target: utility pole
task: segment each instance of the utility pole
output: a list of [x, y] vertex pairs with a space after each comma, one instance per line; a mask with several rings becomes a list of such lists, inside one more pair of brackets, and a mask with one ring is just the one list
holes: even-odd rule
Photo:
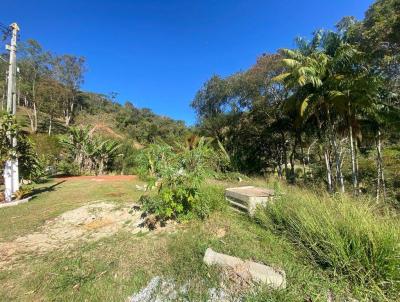
[[[16, 59], [17, 37], [19, 29], [18, 25], [16, 23], [12, 23], [10, 27], [12, 31], [11, 43], [10, 45], [6, 45], [6, 49], [10, 51], [9, 66], [8, 79], [7, 102], [7, 113], [14, 115], [16, 114], [17, 101], [16, 86], [16, 76], [17, 70]], [[5, 198], [6, 202], [10, 202], [14, 193], [19, 190], [19, 182], [18, 159], [15, 157], [7, 160], [5, 166], [4, 170], [5, 190]], [[16, 137], [9, 137], [12, 141], [12, 147], [16, 149], [17, 143]]]

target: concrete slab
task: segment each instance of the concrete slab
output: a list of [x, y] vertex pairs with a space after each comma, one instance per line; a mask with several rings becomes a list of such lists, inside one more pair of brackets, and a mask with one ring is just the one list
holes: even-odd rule
[[271, 287], [275, 289], [279, 289], [286, 288], [286, 275], [284, 271], [273, 267], [251, 261], [245, 260], [245, 261], [239, 258], [224, 254], [218, 253], [214, 251], [210, 248], [208, 248], [205, 253], [203, 260], [204, 263], [208, 265], [217, 265], [224, 268], [229, 268], [235, 271], [239, 275], [245, 278], [251, 278], [254, 282], [266, 284]]
[[25, 203], [30, 201], [32, 197], [29, 197], [22, 199], [9, 202], [0, 203], [0, 208], [15, 206], [20, 204]]
[[274, 194], [273, 190], [258, 187], [250, 186], [244, 186], [240, 187], [228, 188], [225, 191], [225, 196], [226, 198], [234, 208], [244, 211], [247, 211], [250, 215], [254, 215], [255, 210], [258, 205], [264, 206], [273, 199]]

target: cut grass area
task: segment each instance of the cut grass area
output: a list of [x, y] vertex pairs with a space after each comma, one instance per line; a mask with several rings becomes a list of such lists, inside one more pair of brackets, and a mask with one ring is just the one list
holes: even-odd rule
[[[147, 284], [152, 277], [160, 275], [172, 278], [182, 285], [190, 280], [187, 298], [191, 301], [206, 301], [208, 289], [219, 285], [218, 272], [203, 265], [202, 258], [207, 247], [211, 247], [217, 251], [285, 268], [289, 285], [286, 290], [276, 291], [262, 290], [248, 297], [249, 301], [298, 301], [310, 297], [314, 301], [326, 301], [326, 294], [330, 288], [340, 297], [350, 296], [345, 281], [336, 280], [333, 284], [326, 274], [314, 267], [308, 265], [290, 243], [258, 226], [241, 214], [231, 213], [214, 213], [205, 223], [196, 221], [181, 225], [175, 232], [134, 236], [126, 232], [92, 243], [82, 244], [71, 250], [53, 252], [41, 257], [29, 256], [8, 272], [1, 272], [0, 279], [2, 286], [0, 290], [0, 299], [6, 301], [16, 297], [18, 301], [30, 301], [34, 300], [57, 301], [122, 301]], [[216, 231], [223, 227], [226, 231], [225, 237], [219, 239]]]
[[[207, 267], [202, 261], [205, 250], [210, 247], [216, 251], [282, 268], [286, 271], [288, 285], [285, 290], [273, 291], [266, 288], [260, 288], [255, 292], [247, 294], [246, 301], [326, 301], [328, 291], [332, 291], [336, 297], [336, 301], [344, 301], [349, 297], [357, 298], [361, 301], [365, 300], [367, 289], [353, 285], [339, 275], [333, 276], [317, 264], [310, 262], [307, 253], [295, 245], [285, 236], [281, 236], [244, 215], [227, 210], [223, 212], [215, 212], [203, 221], [193, 221], [179, 225], [166, 231], [134, 235], [123, 230], [112, 236], [93, 242], [81, 242], [72, 247], [50, 252], [44, 255], [29, 254], [5, 270], [0, 270], [0, 301], [122, 301], [145, 286], [151, 278], [157, 275], [173, 278], [180, 286], [189, 282], [189, 290], [186, 297], [189, 301], [206, 301], [208, 297], [208, 288], [220, 286], [220, 274], [216, 269]], [[22, 234], [28, 234], [47, 220], [56, 216], [63, 212], [94, 200], [108, 200], [123, 203], [137, 200], [141, 192], [136, 191], [134, 182], [101, 183], [85, 180], [63, 183], [56, 187], [54, 191], [45, 192], [28, 204], [0, 211], [0, 235], [8, 240]], [[22, 218], [11, 220], [11, 216], [18, 216]], [[119, 191], [119, 196], [108, 196]], [[258, 184], [266, 185], [258, 180]]]
[[18, 236], [33, 232], [47, 220], [54, 218], [62, 213], [75, 208], [92, 201], [104, 200], [107, 201], [123, 202], [136, 201], [142, 192], [135, 190], [135, 182], [117, 181], [97, 182], [89, 179], [81, 180], [66, 180], [54, 179], [46, 183], [38, 185], [34, 188], [37, 193], [30, 202], [13, 207], [4, 208], [0, 209], [0, 241], [4, 241], [13, 239]]

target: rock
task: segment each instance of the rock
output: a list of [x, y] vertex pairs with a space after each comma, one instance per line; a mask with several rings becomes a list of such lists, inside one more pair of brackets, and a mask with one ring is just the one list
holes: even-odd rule
[[147, 191], [148, 187], [147, 185], [139, 186], [141, 185], [135, 185], [136, 189], [140, 191]]
[[203, 260], [207, 265], [219, 265], [223, 267], [228, 267], [232, 268], [240, 265], [244, 262], [239, 258], [231, 256], [224, 254], [218, 253], [214, 251], [210, 248], [207, 248]]
[[[232, 298], [225, 290], [221, 289], [212, 288], [208, 290], [209, 298], [207, 301], [208, 302], [232, 302]], [[240, 300], [235, 300], [235, 302], [238, 301]]]
[[210, 248], [208, 248], [205, 253], [203, 260], [207, 265], [217, 265], [224, 268], [229, 268], [233, 270], [240, 276], [244, 279], [251, 275], [252, 281], [259, 283], [266, 284], [271, 287], [275, 289], [279, 289], [286, 288], [286, 281], [285, 272], [263, 264], [258, 263], [251, 261], [243, 261], [242, 259], [224, 254], [218, 253], [214, 251]]
[[188, 288], [188, 284], [185, 284], [178, 289], [174, 280], [168, 279], [158, 276], [153, 277], [146, 287], [128, 299], [129, 302], [165, 302], [174, 301], [178, 300], [179, 296], [187, 294]]
[[138, 293], [131, 297], [129, 301], [132, 302], [150, 302], [153, 297], [154, 294], [157, 290], [161, 282], [161, 277], [157, 276], [153, 277], [146, 287], [144, 288]]

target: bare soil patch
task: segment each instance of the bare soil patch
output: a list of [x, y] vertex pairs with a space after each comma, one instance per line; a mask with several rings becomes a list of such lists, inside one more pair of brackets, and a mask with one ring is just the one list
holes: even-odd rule
[[94, 241], [114, 234], [122, 229], [136, 233], [148, 230], [140, 226], [143, 222], [141, 217], [142, 212], [138, 210], [134, 210], [132, 206], [118, 206], [110, 202], [99, 202], [92, 203], [64, 213], [54, 219], [48, 221], [34, 233], [19, 237], [12, 241], [6, 242], [0, 242], [0, 267], [4, 267], [3, 264], [15, 261], [25, 253], [33, 252], [40, 254], [56, 249], [65, 248], [70, 247], [79, 241]]
[[137, 176], [135, 175], [103, 175], [99, 176], [68, 176], [56, 177], [57, 180], [76, 181], [85, 180], [89, 180], [99, 182], [103, 182], [124, 181], [130, 181], [137, 180]]

